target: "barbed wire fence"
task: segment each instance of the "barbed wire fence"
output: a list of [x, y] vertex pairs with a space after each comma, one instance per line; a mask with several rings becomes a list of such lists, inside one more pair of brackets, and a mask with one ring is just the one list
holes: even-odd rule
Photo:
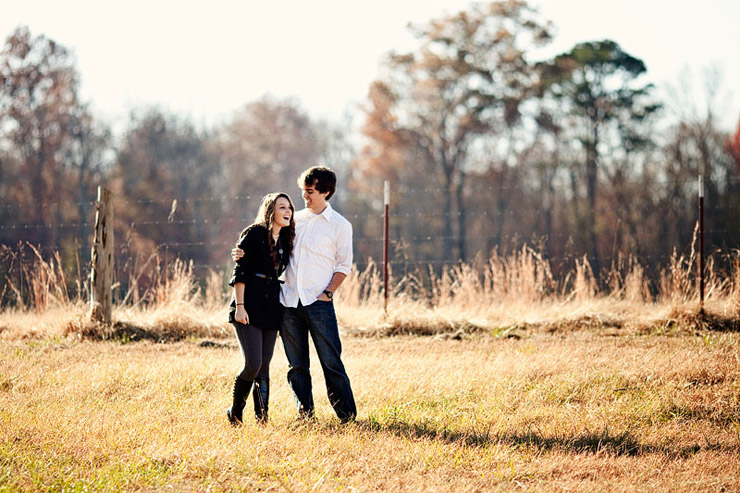
[[[460, 241], [459, 235], [448, 236], [437, 234], [414, 234], [396, 238], [384, 235], [382, 227], [385, 211], [369, 210], [362, 213], [342, 213], [351, 222], [377, 222], [379, 234], [355, 234], [353, 240], [355, 252], [364, 251], [373, 254], [354, 257], [356, 268], [361, 271], [372, 265], [378, 265], [383, 255], [384, 244], [392, 253], [383, 259], [391, 272], [404, 273], [459, 266], [461, 261], [450, 259], [413, 259], [404, 253], [408, 245], [434, 244], [439, 249], [445, 240]], [[166, 260], [182, 254], [184, 250], [203, 249], [221, 251], [223, 262], [193, 261], [190, 265], [197, 276], [203, 276], [210, 272], [220, 273], [225, 280], [232, 266], [229, 252], [235, 243], [238, 231], [234, 231], [230, 240], [218, 239], [158, 241], [152, 245], [150, 250], [161, 253]], [[0, 308], [8, 303], [8, 284], [14, 284], [15, 295], [23, 298], [25, 286], [22, 277], [22, 264], [37, 257], [50, 258], [59, 250], [56, 246], [6, 242], [2, 247], [3, 261], [11, 264], [5, 266], [4, 279], [0, 279]], [[180, 228], [191, 225], [218, 227], [228, 222], [221, 218], [179, 219], [169, 217], [161, 219], [137, 219], [126, 223], [125, 228], [143, 233], [145, 228], [154, 228], [161, 231], [167, 228]], [[255, 203], [261, 198], [254, 195], [236, 196], [207, 196], [177, 199], [168, 198], [139, 200], [114, 199], [122, 205], [171, 205], [175, 199], [181, 204], [226, 203]], [[91, 217], [89, 221], [52, 224], [21, 222], [0, 225], [0, 237], [10, 237], [34, 230], [86, 230], [92, 236], [94, 221]], [[84, 282], [89, 274], [89, 253], [80, 241], [73, 245], [65, 245], [66, 256], [77, 258], [76, 269], [82, 279], [75, 279], [79, 291], [85, 291]], [[404, 211], [388, 214], [393, 221], [434, 219], [451, 220], [459, 216], [459, 212], [439, 210], [429, 211]], [[123, 266], [138, 263], [131, 257], [139, 253], [131, 245], [123, 241], [115, 245], [114, 251], [119, 277]], [[637, 262], [648, 264], [665, 264], [674, 258], [673, 251], [657, 255], [642, 255], [635, 258]], [[568, 263], [577, 258], [593, 261], [593, 256], [570, 254], [559, 256], [547, 256], [547, 261], [554, 263]], [[740, 229], [726, 228], [710, 229], [703, 232], [708, 235], [740, 237]], [[476, 232], [464, 236], [465, 241], [503, 240], [495, 235], [487, 235]], [[548, 236], [549, 242], [566, 242], [573, 237], [573, 233], [555, 233]], [[483, 217], [514, 216], [513, 211], [496, 212], [483, 210], [476, 213]], [[620, 254], [600, 258], [606, 265], [625, 260]], [[85, 200], [71, 205], [85, 205], [94, 212], [95, 200]], [[252, 221], [244, 211], [237, 221], [244, 225]], [[686, 186], [696, 186], [696, 178], [678, 182]], [[491, 186], [490, 192], [520, 188]], [[724, 253], [719, 250], [708, 251], [708, 257], [718, 257]], [[439, 193], [440, 189], [436, 187], [414, 192]], [[676, 245], [677, 251], [685, 251], [690, 245]], [[13, 209], [16, 204], [5, 204], [0, 207]], [[531, 211], [537, 214], [545, 212], [541, 207]], [[719, 207], [711, 207], [708, 212], [719, 212]], [[507, 242], [515, 238], [503, 237]], [[477, 252], [486, 256], [491, 252]], [[117, 279], [119, 286], [123, 279]]]

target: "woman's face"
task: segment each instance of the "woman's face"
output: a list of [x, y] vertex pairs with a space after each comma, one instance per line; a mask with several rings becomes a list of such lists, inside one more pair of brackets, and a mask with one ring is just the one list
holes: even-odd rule
[[273, 224], [278, 227], [285, 227], [289, 226], [293, 214], [290, 205], [289, 201], [284, 197], [280, 197], [276, 200], [275, 205], [273, 219]]

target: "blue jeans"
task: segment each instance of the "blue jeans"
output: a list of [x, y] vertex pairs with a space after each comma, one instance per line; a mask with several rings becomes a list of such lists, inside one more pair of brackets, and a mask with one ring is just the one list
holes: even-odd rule
[[312, 338], [325, 378], [329, 400], [338, 417], [343, 421], [353, 420], [357, 413], [355, 402], [349, 379], [341, 359], [341, 347], [336, 316], [332, 302], [317, 301], [308, 306], [299, 304], [297, 308], [283, 308], [281, 335], [287, 359], [289, 364], [288, 381], [294, 395], [299, 414], [303, 417], [313, 417], [314, 408], [310, 367], [308, 334]]

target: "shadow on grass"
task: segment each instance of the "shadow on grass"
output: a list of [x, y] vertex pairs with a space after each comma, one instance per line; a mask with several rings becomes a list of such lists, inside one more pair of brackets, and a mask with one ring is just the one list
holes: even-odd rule
[[127, 322], [121, 321], [117, 321], [110, 325], [102, 324], [94, 322], [88, 322], [84, 327], [76, 327], [75, 332], [85, 339], [100, 341], [114, 341], [125, 343], [144, 341], [148, 341], [160, 343], [172, 343], [181, 341], [194, 335], [191, 331], [185, 329], [181, 326], [177, 324], [161, 324], [154, 328], [148, 328]]
[[368, 421], [358, 421], [357, 426], [375, 432], [385, 432], [409, 438], [423, 438], [441, 441], [452, 444], [460, 444], [471, 447], [485, 447], [493, 445], [502, 445], [514, 448], [535, 449], [541, 451], [560, 451], [570, 453], [604, 453], [617, 456], [637, 456], [656, 453], [665, 454], [673, 458], [687, 458], [703, 450], [730, 452], [740, 453], [740, 446], [729, 446], [718, 444], [676, 446], [662, 445], [658, 446], [640, 443], [628, 432], [612, 434], [607, 430], [600, 432], [584, 432], [573, 435], [547, 436], [532, 430], [496, 432], [471, 430], [465, 431], [439, 428], [429, 423], [409, 423], [397, 420], [387, 423], [379, 423], [372, 419]]
[[83, 339], [98, 341], [112, 341], [124, 344], [134, 342], [146, 341], [160, 343], [174, 343], [193, 338], [203, 339], [200, 344], [203, 347], [230, 347], [235, 346], [229, 337], [226, 341], [215, 342], [211, 339], [222, 340], [224, 332], [219, 332], [210, 326], [196, 327], [188, 326], [173, 319], [159, 323], [151, 327], [142, 326], [126, 321], [116, 321], [112, 324], [105, 324], [86, 319], [81, 321], [74, 321], [64, 328], [64, 335], [75, 335]]
[[682, 312], [678, 311], [674, 311], [668, 320], [664, 321], [664, 326], [670, 328], [675, 327], [684, 328], [695, 331], [739, 332], [740, 332], [740, 320], [737, 316], [712, 313], [707, 311], [695, 310]]
[[587, 331], [599, 333], [606, 331], [609, 335], [628, 334], [633, 331], [643, 335], [688, 334], [700, 332], [740, 332], [740, 317], [735, 314], [724, 314], [702, 311], [698, 309], [686, 310], [675, 309], [667, 318], [649, 322], [644, 324], [609, 316], [596, 314], [583, 316], [571, 319], [558, 319], [532, 324], [522, 324], [519, 328], [526, 331], [552, 334], [571, 333]]

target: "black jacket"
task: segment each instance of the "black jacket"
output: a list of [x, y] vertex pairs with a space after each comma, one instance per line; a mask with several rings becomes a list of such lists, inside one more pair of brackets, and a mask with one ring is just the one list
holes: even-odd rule
[[[280, 330], [280, 304], [279, 300], [280, 286], [278, 279], [286, 267], [289, 261], [282, 234], [278, 241], [278, 250], [279, 268], [275, 267], [269, 253], [268, 239], [269, 231], [262, 225], [252, 224], [241, 233], [238, 245], [244, 252], [244, 256], [235, 264], [229, 285], [233, 287], [235, 283], [245, 283], [244, 301], [250, 324], [263, 329], [274, 330]], [[235, 323], [236, 301], [232, 293], [229, 315], [229, 323]]]

